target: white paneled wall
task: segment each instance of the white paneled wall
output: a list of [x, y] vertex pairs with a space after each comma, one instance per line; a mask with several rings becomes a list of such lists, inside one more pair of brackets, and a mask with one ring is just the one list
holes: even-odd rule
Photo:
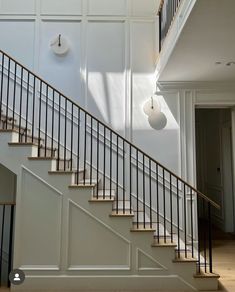
[[[38, 66], [40, 74], [44, 79], [49, 81], [52, 85], [64, 92], [68, 95], [77, 100], [83, 105], [84, 104], [83, 95], [81, 91], [81, 76], [80, 72], [81, 64], [81, 21], [66, 21], [68, 20], [60, 21], [42, 20], [40, 28], [39, 59], [40, 60]], [[68, 42], [70, 47], [70, 51], [68, 55], [63, 57], [54, 54], [51, 48], [50, 44], [51, 40], [57, 37], [58, 33], [65, 37]]]
[[[8, 52], [22, 63], [31, 68], [55, 87], [78, 102], [92, 113], [138, 145], [168, 167], [180, 173], [180, 152], [179, 101], [175, 96], [170, 96], [162, 100], [163, 111], [171, 117], [168, 121], [167, 127], [162, 131], [156, 131], [152, 130], [143, 111], [143, 104], [156, 90], [155, 68], [157, 53], [157, 19], [156, 14], [159, 4], [159, 0], [38, 0], [0, 0], [0, 48]], [[70, 48], [68, 54], [62, 57], [54, 55], [49, 44], [59, 34], [66, 38]]]
[[41, 0], [41, 4], [40, 7], [41, 7], [40, 11], [42, 15], [58, 15], [56, 16], [67, 15], [69, 16], [74, 15], [82, 15], [82, 0], [68, 0], [64, 1], [52, 0]]
[[0, 3], [0, 10], [1, 14], [9, 15], [13, 14], [14, 15], [35, 15], [36, 11], [36, 0], [1, 0]]
[[88, 15], [105, 15], [114, 16], [121, 15], [123, 16], [127, 14], [127, 9], [126, 11], [127, 5], [127, 0], [89, 0], [88, 3], [88, 9], [87, 11]]
[[[125, 128], [125, 23], [121, 21], [112, 22], [114, 21], [100, 22], [92, 21], [88, 23], [87, 58], [87, 78], [88, 89], [87, 96], [87, 103], [88, 107], [91, 111], [96, 113], [97, 117], [104, 120], [118, 130], [123, 132]], [[96, 39], [100, 40], [98, 43]]]
[[35, 36], [35, 21], [30, 19], [12, 19], [6, 18], [8, 19], [0, 19], [0, 46], [2, 50], [4, 50], [22, 62], [28, 67], [32, 69], [34, 68], [34, 58]]

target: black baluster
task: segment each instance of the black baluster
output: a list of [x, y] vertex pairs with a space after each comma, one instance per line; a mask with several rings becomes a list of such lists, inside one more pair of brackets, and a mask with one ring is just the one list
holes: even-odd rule
[[130, 167], [129, 165], [130, 171], [129, 169], [130, 173], [130, 210], [129, 210], [131, 214], [132, 210], [132, 207], [131, 209], [132, 203], [132, 147], [130, 143], [129, 145], [130, 161], [129, 161], [130, 163]]
[[61, 120], [61, 96], [59, 93], [59, 103], [58, 118], [58, 144], [57, 159], [57, 170], [61, 169], [60, 168], [60, 147], [61, 143], [60, 138], [61, 134], [60, 136]]
[[162, 13], [160, 10], [159, 15], [159, 52], [161, 52], [162, 38], [162, 24], [161, 26], [162, 18]]
[[44, 153], [45, 158], [47, 155], [47, 129], [48, 125], [47, 127], [48, 121], [47, 123], [48, 119], [48, 85], [46, 85], [46, 106], [45, 121], [45, 135], [44, 148], [45, 146]]
[[21, 140], [21, 131], [22, 125], [21, 127], [22, 115], [22, 106], [23, 90], [23, 67], [21, 67], [21, 76], [20, 81], [21, 79], [20, 84], [20, 104], [19, 119], [19, 130], [18, 134], [19, 142], [23, 142]]
[[[33, 76], [33, 100], [32, 115], [32, 131], [31, 136], [32, 134], [31, 140], [33, 144], [34, 131], [35, 123], [35, 109], [36, 93], [36, 78], [37, 77]], [[14, 115], [13, 117], [13, 123], [14, 121]], [[14, 109], [13, 112], [14, 114]]]
[[197, 192], [196, 196], [197, 208], [197, 218], [198, 222], [197, 227], [198, 231], [197, 229], [198, 237], [198, 273], [201, 273], [201, 261], [200, 257], [201, 249], [201, 237], [200, 230], [199, 215], [199, 196]]
[[87, 145], [87, 113], [85, 113], [85, 121], [84, 119], [85, 126], [84, 141], [84, 161], [83, 166], [84, 164], [83, 179], [83, 184], [85, 185], [86, 176], [85, 173], [86, 175], [85, 169], [86, 171], [86, 157], [87, 149], [86, 151]]
[[104, 148], [103, 153], [103, 199], [105, 199], [105, 195], [106, 181], [106, 129], [104, 125], [104, 146], [103, 150]]
[[178, 258], [180, 258], [180, 222], [179, 207], [179, 180], [177, 177], [177, 228], [178, 244]]
[[[8, 275], [9, 275], [12, 269], [12, 255], [13, 243], [12, 245], [13, 241], [13, 233], [14, 217], [14, 205], [11, 205], [10, 208], [10, 221], [9, 238], [9, 242], [8, 259]], [[8, 277], [8, 287], [10, 287], [10, 281]]]
[[208, 246], [209, 252], [208, 250], [209, 254], [209, 271], [210, 273], [214, 272], [212, 270], [212, 234], [211, 217], [211, 205], [209, 201], [208, 204]]
[[17, 64], [15, 63], [14, 78], [13, 93], [13, 118], [12, 129], [14, 129], [15, 123], [15, 113], [16, 97], [16, 85], [17, 69]]
[[172, 204], [173, 195], [172, 188], [172, 176], [170, 173], [170, 223], [171, 241], [173, 244], [173, 211], [172, 207], [173, 209]]
[[186, 215], [187, 217], [186, 202], [186, 186], [184, 183], [184, 234], [185, 248], [184, 252], [185, 254], [185, 258], [187, 258], [187, 219]]
[[[206, 234], [207, 231], [205, 227], [203, 230], [203, 250], [205, 263], [204, 264], [204, 272], [207, 273], [207, 252], [206, 248], [207, 250]], [[202, 202], [203, 208], [203, 220], [206, 224], [207, 223], [206, 220], [206, 210], [205, 201], [203, 198]]]
[[194, 231], [193, 226], [194, 225], [193, 218], [193, 203], [192, 194], [192, 190], [190, 187], [190, 202], [191, 214], [190, 212], [191, 216], [191, 220], [190, 218], [191, 222], [191, 243], [192, 253], [192, 257], [194, 257], [194, 251], [193, 236], [193, 229]]
[[112, 197], [112, 154], [113, 150], [112, 147], [113, 149], [112, 143], [113, 145], [112, 140], [112, 131], [110, 131], [110, 182], [109, 180], [110, 184], [110, 200]]
[[165, 184], [165, 170], [163, 167], [162, 172], [163, 179], [162, 177], [163, 185], [163, 215], [164, 219], [163, 217], [164, 221], [164, 243], [166, 243], [166, 201], [165, 194], [166, 196], [165, 187], [166, 187]]
[[38, 157], [40, 157], [40, 152], [41, 144], [40, 146], [41, 134], [41, 112], [42, 96], [42, 82], [40, 79], [40, 87], [39, 91], [40, 89], [39, 96], [39, 120], [38, 125], [39, 123], [38, 132]]
[[157, 198], [156, 202], [157, 206], [157, 240], [159, 244], [160, 241], [160, 223], [159, 208], [159, 179], [158, 181], [159, 173], [158, 166], [157, 162], [155, 166], [156, 170], [156, 194]]
[[123, 150], [122, 156], [123, 162], [123, 214], [125, 214], [125, 200], [126, 202], [125, 193], [125, 142], [123, 139], [123, 146], [122, 144]]
[[74, 121], [74, 106], [72, 102], [71, 107], [71, 139], [70, 143], [71, 141], [70, 152], [70, 169], [72, 172], [73, 166], [73, 137]]
[[55, 92], [53, 88], [52, 97], [52, 134], [51, 149], [51, 157], [54, 157], [54, 125], [55, 109]]
[[98, 198], [98, 190], [99, 192], [98, 188], [99, 174], [99, 123], [97, 120], [97, 168], [96, 173], [97, 185], [96, 189], [97, 195], [97, 200]]
[[93, 159], [93, 119], [90, 115], [91, 127], [91, 133], [90, 138], [91, 136], [90, 140], [91, 138], [90, 147], [90, 176], [89, 174], [90, 178], [90, 186], [92, 183], [92, 175]]
[[149, 158], [149, 199], [150, 203], [149, 201], [150, 205], [150, 228], [152, 228], [152, 176], [151, 161]]
[[64, 97], [65, 101], [65, 107], [64, 122], [64, 130], [65, 128], [64, 133], [64, 171], [66, 170], [66, 166], [67, 152], [67, 99], [65, 98]]
[[6, 103], [6, 130], [8, 127], [8, 118], [9, 102], [9, 92], [10, 76], [10, 58], [8, 58], [8, 68], [7, 83], [7, 87], [6, 100], [7, 98]]
[[145, 192], [145, 158], [143, 154], [143, 214], [144, 226], [144, 230], [146, 226], [146, 207]]
[[118, 189], [119, 185], [118, 187], [119, 173], [118, 175], [119, 167], [119, 138], [117, 134], [116, 147], [116, 212], [118, 215], [118, 209], [119, 205], [118, 207], [119, 201], [119, 193]]
[[0, 122], [2, 119], [2, 104], [3, 106], [2, 102], [3, 96], [3, 92], [4, 76], [4, 62], [5, 56], [6, 55], [2, 54], [2, 64], [1, 68], [2, 66], [1, 73], [1, 86], [0, 101]]
[[28, 72], [27, 77], [27, 86], [26, 101], [26, 120], [25, 135], [25, 141], [27, 144], [28, 140], [28, 119], [29, 103], [29, 91], [30, 79], [30, 75], [28, 71], [27, 74]]
[[79, 174], [80, 158], [80, 125], [81, 121], [80, 116], [80, 108], [78, 108], [78, 122], [77, 137], [77, 168], [76, 183], [78, 186], [79, 182]]
[[136, 193], [137, 197], [137, 230], [139, 227], [139, 157], [138, 148], [136, 151], [136, 189], [137, 195]]
[[2, 276], [3, 272], [2, 274], [3, 258], [3, 253], [4, 237], [5, 221], [5, 205], [1, 205], [3, 206], [2, 217], [1, 235], [1, 243], [0, 247], [1, 245], [0, 254], [0, 286], [1, 288], [2, 280]]

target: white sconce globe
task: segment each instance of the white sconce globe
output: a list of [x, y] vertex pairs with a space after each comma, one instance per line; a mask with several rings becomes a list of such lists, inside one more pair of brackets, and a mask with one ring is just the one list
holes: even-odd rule
[[159, 113], [155, 113], [151, 114], [148, 118], [148, 121], [151, 127], [156, 130], [161, 130], [165, 127], [167, 123], [167, 119], [164, 113], [162, 112], [157, 112]]
[[143, 109], [144, 113], [148, 116], [152, 115], [154, 113], [156, 114], [160, 112], [161, 110], [161, 105], [158, 99], [153, 97], [152, 97], [144, 104]]
[[69, 46], [68, 42], [66, 38], [60, 35], [52, 39], [50, 44], [51, 48], [56, 55], [62, 56], [66, 54], [69, 50]]

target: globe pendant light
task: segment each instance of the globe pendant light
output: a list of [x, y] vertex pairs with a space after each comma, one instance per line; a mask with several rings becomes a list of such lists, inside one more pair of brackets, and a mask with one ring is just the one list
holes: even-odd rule
[[161, 105], [158, 99], [151, 97], [144, 105], [143, 109], [144, 113], [148, 116], [148, 121], [151, 127], [156, 130], [161, 130], [165, 127], [167, 123], [167, 119], [165, 115], [161, 110]]

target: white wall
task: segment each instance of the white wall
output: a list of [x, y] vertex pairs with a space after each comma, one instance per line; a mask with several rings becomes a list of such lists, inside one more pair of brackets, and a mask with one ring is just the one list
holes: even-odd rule
[[[174, 130], [178, 133], [179, 140], [178, 155], [176, 155], [179, 159], [178, 170], [178, 174], [188, 182], [195, 186], [197, 185], [196, 168], [196, 156], [195, 133], [195, 107], [210, 108], [231, 108], [234, 116], [235, 96], [235, 88], [233, 83], [229, 82], [226, 83], [222, 82], [211, 83], [213, 82], [202, 82], [198, 83], [188, 82], [183, 83], [175, 82], [160, 82], [158, 86], [157, 94], [166, 101], [170, 94], [173, 100], [179, 99], [179, 128]], [[232, 122], [232, 133], [233, 145], [232, 149], [233, 155], [233, 166], [234, 168], [235, 146], [234, 148], [235, 126], [235, 120], [233, 117]], [[234, 190], [233, 194], [230, 198], [230, 208], [234, 203]], [[176, 139], [171, 141], [176, 146]], [[233, 173], [233, 183], [235, 182]], [[215, 212], [214, 213], [221, 214], [221, 212]], [[169, 120], [169, 113], [167, 117]]]
[[[156, 58], [158, 50], [157, 43], [156, 15], [160, 0], [69, 0], [65, 1], [51, 0], [1, 0], [0, 5], [0, 47], [41, 76], [50, 83], [67, 95], [71, 97], [98, 117], [127, 137], [132, 138], [157, 158], [156, 150], [140, 142], [142, 127], [135, 123], [140, 114], [144, 128], [151, 129], [145, 122], [146, 117], [142, 115], [142, 104], [155, 90], [155, 82], [154, 75]], [[59, 34], [67, 38], [70, 48], [68, 54], [62, 58], [54, 55], [50, 47], [50, 41]], [[150, 132], [146, 137], [150, 137]]]

